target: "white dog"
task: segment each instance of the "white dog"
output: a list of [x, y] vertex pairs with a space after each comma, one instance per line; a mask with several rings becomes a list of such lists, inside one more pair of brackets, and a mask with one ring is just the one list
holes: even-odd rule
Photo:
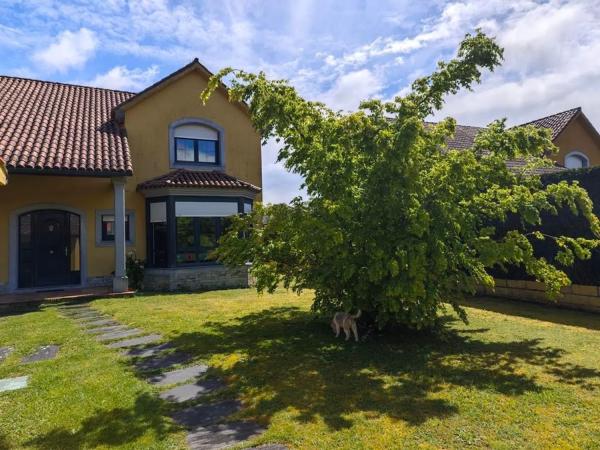
[[357, 314], [353, 315], [345, 312], [337, 312], [334, 316], [331, 323], [332, 328], [335, 333], [336, 338], [340, 335], [340, 330], [343, 329], [346, 336], [347, 341], [350, 337], [350, 330], [354, 334], [355, 340], [358, 343], [358, 335], [356, 321], [361, 315], [361, 310], [358, 310]]

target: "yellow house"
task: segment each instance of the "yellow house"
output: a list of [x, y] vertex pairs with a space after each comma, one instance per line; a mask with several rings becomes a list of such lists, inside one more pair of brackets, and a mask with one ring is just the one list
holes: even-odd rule
[[0, 292], [16, 292], [71, 287], [112, 286], [115, 291], [127, 290], [126, 255], [132, 253], [146, 261], [145, 288], [171, 290], [246, 286], [248, 281], [246, 268], [228, 269], [211, 260], [211, 254], [231, 215], [251, 210], [254, 201], [260, 200], [262, 182], [260, 137], [252, 126], [245, 104], [229, 103], [225, 88], [220, 88], [205, 106], [198, 98], [211, 74], [198, 61], [194, 61], [138, 94], [112, 90], [12, 77], [0, 77], [1, 114], [0, 131], [0, 153], [10, 174], [10, 183], [0, 191]]
[[[559, 148], [558, 152], [550, 157], [557, 163], [555, 168], [544, 169], [543, 172], [552, 172], [561, 170], [582, 168], [600, 165], [600, 135], [579, 107], [578, 107], [525, 123], [517, 126], [530, 125], [551, 129], [553, 143]], [[448, 148], [462, 149], [471, 147], [476, 135], [484, 128], [471, 126], [457, 125], [455, 135], [448, 143]], [[524, 164], [524, 161], [516, 160], [506, 162], [510, 166], [515, 167]]]

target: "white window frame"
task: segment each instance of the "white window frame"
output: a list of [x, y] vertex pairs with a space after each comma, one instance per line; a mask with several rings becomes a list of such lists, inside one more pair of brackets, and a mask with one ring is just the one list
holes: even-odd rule
[[[169, 131], [168, 135], [169, 143], [168, 142], [170, 167], [175, 169], [182, 168], [193, 170], [212, 171], [214, 170], [225, 171], [226, 142], [224, 128], [216, 123], [206, 119], [195, 117], [187, 117], [176, 120], [169, 125]], [[175, 137], [176, 128], [190, 125], [197, 125], [213, 129], [218, 135], [218, 164], [204, 163], [181, 162], [176, 160]]]
[[[106, 241], [102, 240], [102, 216], [109, 215], [114, 215], [114, 209], [104, 209], [100, 210], [96, 210], [95, 231], [95, 239], [97, 247], [114, 247], [114, 240]], [[126, 209], [126, 215], [129, 216], [129, 235], [130, 239], [125, 242], [127, 246], [135, 246], [135, 232], [136, 226], [135, 211], [131, 209]]]
[[579, 151], [572, 151], [565, 155], [564, 160], [564, 166], [567, 167], [567, 162], [568, 158], [573, 157], [577, 157], [582, 159], [585, 163], [584, 167], [582, 168], [586, 168], [590, 167], [590, 163], [589, 159], [587, 155]]

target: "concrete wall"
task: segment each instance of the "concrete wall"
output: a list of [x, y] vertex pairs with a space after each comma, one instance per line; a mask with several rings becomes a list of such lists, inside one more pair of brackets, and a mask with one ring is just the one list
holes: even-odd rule
[[144, 290], [149, 291], [191, 291], [221, 289], [244, 288], [249, 286], [249, 281], [248, 268], [245, 266], [237, 268], [230, 268], [220, 265], [205, 265], [207, 266], [185, 267], [179, 267], [174, 269], [166, 268], [147, 268], [145, 272], [144, 286]]
[[556, 300], [549, 300], [546, 294], [542, 283], [532, 281], [496, 279], [496, 286], [494, 290], [481, 288], [479, 293], [491, 296], [545, 304], [559, 307], [589, 311], [600, 313], [600, 287], [596, 286], [580, 285], [573, 285], [563, 288], [561, 297]]

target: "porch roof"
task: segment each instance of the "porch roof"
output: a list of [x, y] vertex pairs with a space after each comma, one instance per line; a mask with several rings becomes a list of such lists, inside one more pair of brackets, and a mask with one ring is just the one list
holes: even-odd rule
[[260, 188], [249, 183], [219, 171], [193, 171], [185, 169], [178, 169], [168, 173], [143, 182], [138, 185], [138, 190], [143, 190], [161, 188], [214, 188], [237, 189], [247, 189], [256, 192], [261, 192]]

